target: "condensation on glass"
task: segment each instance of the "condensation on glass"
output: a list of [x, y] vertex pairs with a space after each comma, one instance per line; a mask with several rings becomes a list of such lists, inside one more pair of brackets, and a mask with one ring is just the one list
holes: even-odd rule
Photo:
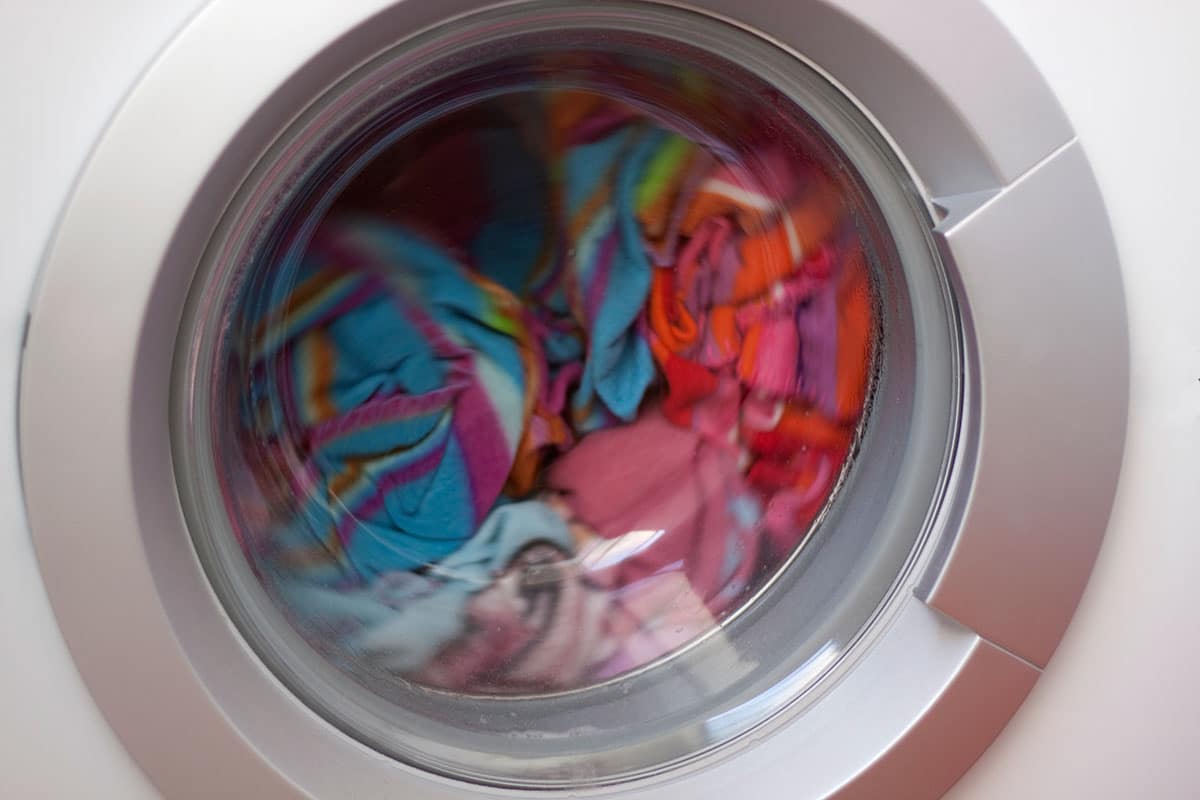
[[[906, 302], [900, 252], [873, 186], [819, 114], [827, 105], [849, 139], [860, 138], [899, 198], [913, 195], [907, 178], [850, 104], [804, 64], [745, 33], [681, 11], [624, 9], [603, 17], [562, 5], [546, 11], [506, 11], [419, 39], [333, 91], [302, 124], [295, 148], [266, 157], [257, 184], [194, 293], [195, 322], [182, 350], [190, 368], [176, 397], [187, 411], [175, 442], [197, 547], [218, 591], [252, 645], [299, 695], [347, 731], [398, 757], [452, 776], [506, 785], [571, 785], [613, 781], [690, 758], [753, 728], [805, 691], [842, 656], [886, 594], [917, 527], [894, 550], [894, 564], [874, 578], [861, 553], [871, 537], [836, 509], [855, 503], [852, 476], [873, 452], [866, 444], [891, 354], [892, 390], [903, 393], [913, 334], [897, 321]], [[871, 587], [866, 599], [838, 583], [858, 581]], [[842, 571], [818, 575], [823, 552]]]

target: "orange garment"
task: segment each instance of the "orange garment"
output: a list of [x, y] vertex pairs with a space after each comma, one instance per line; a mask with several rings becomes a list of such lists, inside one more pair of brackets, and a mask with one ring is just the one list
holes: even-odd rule
[[820, 178], [806, 190], [801, 198], [795, 203], [768, 228], [759, 233], [746, 236], [740, 244], [741, 267], [734, 282], [732, 302], [739, 305], [762, 296], [776, 284], [792, 275], [800, 265], [806, 252], [829, 239], [841, 220], [843, 209], [840, 197], [828, 179]]

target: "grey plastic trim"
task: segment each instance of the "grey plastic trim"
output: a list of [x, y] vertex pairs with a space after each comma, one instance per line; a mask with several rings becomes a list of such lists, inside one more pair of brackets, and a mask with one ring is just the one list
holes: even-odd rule
[[723, 0], [692, 0], [688, 5], [725, 15], [771, 36], [823, 67], [872, 113], [910, 161], [932, 197], [984, 191], [1008, 184], [1074, 136], [1063, 112], [1039, 74], [995, 16], [981, 2], [954, 0], [923, 0], [918, 9], [905, 2], [830, 2], [826, 0], [742, 0], [734, 5]]
[[[1123, 433], [1127, 369], [1119, 277], [1095, 186], [1054, 98], [1015, 42], [978, 1], [929, 0], [918, 17], [906, 5], [868, 0], [698, 0], [694, 5], [758, 29], [814, 61], [863, 105], [905, 156], [931, 199], [943, 198], [945, 251], [957, 266], [968, 350], [967, 418], [931, 564], [921, 594], [893, 608], [882, 637], [801, 719], [781, 718], [695, 769], [605, 794], [629, 798], [773, 796], [781, 774], [805, 774], [808, 798], [935, 797], [968, 768], [1024, 697], [1070, 616], [1103, 530]], [[339, 732], [297, 701], [258, 661], [231, 625], [198, 564], [181, 515], [171, 466], [167, 400], [173, 343], [191, 276], [224, 206], [259, 154], [306, 103], [351, 68], [412, 31], [484, 4], [478, 0], [293, 0], [217, 0], [189, 25], [134, 90], [96, 150], [61, 221], [33, 307], [22, 368], [19, 429], [23, 479], [32, 535], [58, 621], [84, 679], [114, 730], [161, 791], [171, 797], [464, 797], [467, 787], [382, 757]], [[1022, 432], [1029, 403], [1062, 394], [1025, 434], [1048, 446], [1034, 452], [998, 446]], [[471, 787], [476, 796], [521, 796]], [[1090, 440], [1107, 421], [1108, 442]], [[1098, 335], [1094, 346], [1071, 328]]]
[[957, 507], [951, 507], [942, 523], [957, 535], [946, 540], [949, 549], [922, 582], [917, 593], [929, 603], [991, 641], [1039, 667], [1045, 665], [1066, 628], [1089, 575], [1107, 522], [1122, 456], [1129, 392], [1129, 355], [1120, 270], [1105, 211], [1081, 147], [1073, 141], [966, 217], [949, 217], [937, 232], [948, 262], [956, 265], [972, 357], [966, 382], [963, 437], [975, 444], [973, 460], [958, 465]]

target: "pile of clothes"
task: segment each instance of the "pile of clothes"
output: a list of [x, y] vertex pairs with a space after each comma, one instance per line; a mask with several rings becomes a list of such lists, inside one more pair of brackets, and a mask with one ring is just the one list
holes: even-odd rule
[[584, 91], [546, 90], [496, 98], [426, 127], [385, 154], [328, 215], [286, 283], [257, 297], [248, 310], [242, 449], [264, 503], [242, 544], [260, 576], [302, 630], [330, 656], [429, 686], [481, 693], [548, 691], [588, 685], [651, 662], [718, 625], [789, 557], [825, 505], [850, 454], [871, 381], [875, 305], [863, 248], [837, 183], [816, 164], [767, 139], [727, 153], [696, 141], [618, 100]]

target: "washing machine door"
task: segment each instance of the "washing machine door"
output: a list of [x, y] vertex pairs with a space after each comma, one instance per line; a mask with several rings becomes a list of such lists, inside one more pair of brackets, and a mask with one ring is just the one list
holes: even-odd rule
[[1128, 384], [1126, 330], [1119, 268], [1092, 173], [1060, 109], [1017, 45], [980, 4], [936, 0], [896, 7], [854, 0], [646, 2], [216, 1], [184, 30], [130, 96], [81, 175], [33, 297], [22, 365], [19, 426], [24, 488], [33, 538], [57, 616], [81, 672], [116, 733], [166, 796], [345, 797], [624, 796], [938, 797], [987, 747], [1028, 692], [1068, 624], [1107, 522], [1123, 441]]

